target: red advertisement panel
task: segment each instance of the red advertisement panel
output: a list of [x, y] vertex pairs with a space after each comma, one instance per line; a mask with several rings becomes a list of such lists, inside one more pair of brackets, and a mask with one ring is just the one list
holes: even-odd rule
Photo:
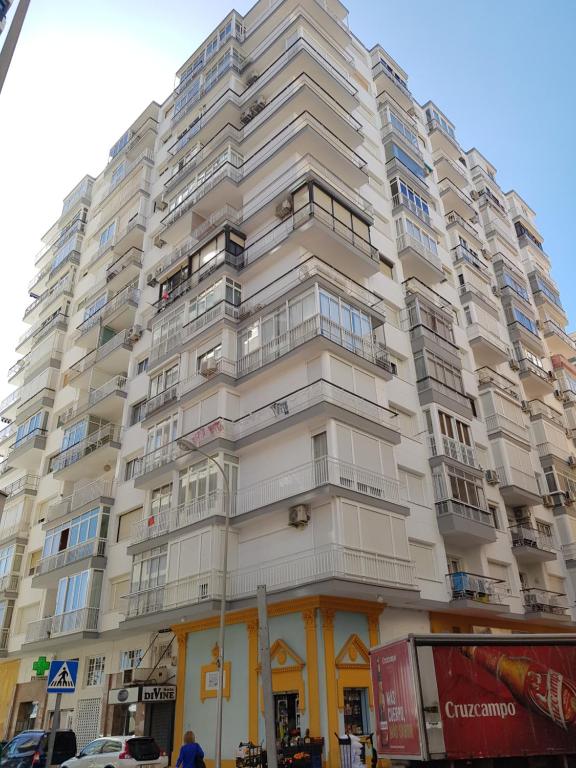
[[415, 682], [412, 658], [408, 642], [400, 641], [371, 651], [371, 666], [373, 689], [375, 698], [376, 744], [377, 751], [380, 756], [393, 758], [399, 756], [415, 758], [421, 757], [421, 743], [418, 713], [418, 699]]
[[479, 645], [467, 646], [433, 647], [433, 653], [447, 758], [515, 756], [576, 753], [576, 647], [562, 646]]

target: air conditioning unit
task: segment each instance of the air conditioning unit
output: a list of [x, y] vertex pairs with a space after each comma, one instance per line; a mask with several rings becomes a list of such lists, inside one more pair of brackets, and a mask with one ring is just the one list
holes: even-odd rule
[[565, 400], [564, 399], [564, 397], [562, 393], [559, 389], [555, 389], [554, 392], [554, 394], [555, 398], [561, 401]]
[[168, 203], [164, 200], [161, 198], [155, 202], [155, 206], [157, 210], [164, 211], [168, 207]]
[[150, 272], [147, 276], [146, 281], [148, 286], [151, 287], [156, 287], [158, 283], [156, 278], [154, 274]]
[[131, 341], [135, 342], [139, 340], [142, 336], [143, 330], [142, 326], [138, 325], [134, 325], [128, 332], [128, 337]]
[[247, 125], [253, 118], [255, 116], [248, 111], [241, 113], [240, 120], [243, 125]]
[[490, 469], [485, 471], [485, 476], [486, 482], [490, 485], [497, 485], [499, 482], [498, 473], [494, 470]]
[[218, 368], [217, 361], [213, 359], [206, 359], [201, 362], [200, 367], [199, 374], [205, 377], [210, 377], [218, 372]]
[[519, 363], [514, 358], [510, 358], [509, 361], [509, 365], [512, 370], [517, 371], [520, 369]]
[[529, 413], [530, 411], [530, 407], [528, 401], [524, 400], [522, 400], [521, 403], [521, 407], [522, 411]]
[[546, 494], [542, 496], [542, 502], [544, 506], [549, 508], [554, 507], [554, 500], [553, 496], [549, 494]]
[[476, 190], [471, 190], [470, 195], [471, 199], [476, 201], [477, 200], [479, 199], [480, 195], [478, 191]]
[[277, 205], [275, 213], [278, 218], [284, 219], [293, 212], [292, 203], [291, 198], [286, 198]]
[[259, 74], [257, 72], [253, 72], [248, 75], [246, 82], [246, 86], [247, 88], [254, 84], [258, 79], [259, 78]]
[[572, 455], [569, 455], [567, 461], [568, 465], [572, 467], [575, 466], [576, 466], [576, 456]]
[[289, 509], [289, 525], [296, 528], [306, 527], [310, 519], [310, 506], [305, 504], [300, 504]]
[[159, 670], [151, 667], [149, 668], [137, 667], [132, 670], [132, 682], [136, 683], [137, 682], [143, 683], [144, 682], [156, 682], [156, 676]]
[[261, 98], [253, 102], [249, 107], [249, 111], [252, 117], [254, 117], [262, 111], [265, 107], [267, 103], [265, 98], [261, 96]]
[[497, 285], [492, 285], [491, 288], [492, 293], [496, 296], [500, 296], [500, 290]]

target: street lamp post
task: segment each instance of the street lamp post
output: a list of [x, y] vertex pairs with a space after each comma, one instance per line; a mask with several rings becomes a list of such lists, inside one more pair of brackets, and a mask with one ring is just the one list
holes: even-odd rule
[[222, 733], [223, 713], [224, 662], [225, 622], [227, 591], [228, 549], [230, 518], [230, 487], [228, 478], [224, 469], [220, 462], [202, 450], [191, 441], [181, 437], [178, 441], [178, 446], [185, 451], [197, 452], [217, 467], [223, 478], [225, 490], [225, 502], [224, 506], [225, 516], [224, 541], [222, 563], [222, 582], [218, 642], [219, 652], [217, 662], [218, 674], [217, 707], [215, 749], [215, 768], [221, 768]]

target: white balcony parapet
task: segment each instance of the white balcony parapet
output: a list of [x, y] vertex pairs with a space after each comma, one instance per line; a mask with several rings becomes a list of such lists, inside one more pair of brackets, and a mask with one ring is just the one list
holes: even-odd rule
[[83, 608], [77, 610], [55, 615], [52, 618], [51, 637], [83, 631], [97, 632], [98, 628], [98, 624], [99, 608]]
[[520, 547], [528, 547], [554, 553], [558, 551], [557, 547], [552, 536], [542, 532], [530, 525], [525, 525], [519, 524], [510, 527], [510, 535], [513, 548]]
[[51, 635], [52, 621], [53, 617], [49, 616], [29, 623], [26, 628], [25, 642], [27, 643], [40, 641], [49, 639]]
[[104, 320], [116, 311], [116, 310], [129, 304], [138, 304], [140, 293], [136, 281], [122, 289], [121, 291], [109, 299], [102, 307], [87, 318], [78, 326], [78, 331], [80, 336], [95, 326], [102, 324]]
[[17, 591], [19, 586], [20, 578], [18, 574], [6, 574], [0, 578], [0, 594], [7, 592], [13, 592]]
[[[336, 579], [401, 589], [413, 590], [417, 588], [414, 562], [333, 543], [292, 555], [262, 563], [258, 568], [249, 567], [236, 570], [229, 574], [227, 589], [228, 600], [237, 600], [252, 596], [260, 583], [266, 583], [269, 592], [293, 588], [330, 579]], [[219, 600], [222, 593], [222, 572], [213, 570], [128, 595], [127, 617], [132, 617], [212, 600]]]
[[48, 507], [46, 521], [49, 522], [85, 505], [93, 502], [101, 498], [106, 498], [113, 499], [115, 495], [115, 481], [99, 479], [76, 488], [69, 496], [63, 498], [58, 502]]
[[5, 486], [0, 490], [8, 496], [11, 496], [25, 490], [37, 490], [39, 484], [40, 478], [38, 475], [27, 474]]
[[536, 495], [542, 495], [533, 471], [531, 474], [516, 467], [505, 467], [501, 466], [496, 468], [496, 470], [499, 480], [500, 487], [516, 486]]
[[76, 375], [78, 375], [110, 354], [119, 347], [125, 345], [131, 345], [131, 341], [128, 330], [119, 331], [119, 332], [102, 345], [96, 348], [70, 366], [70, 370]]
[[124, 376], [114, 376], [102, 385], [94, 389], [90, 390], [88, 396], [81, 400], [77, 401], [68, 409], [59, 416], [58, 423], [65, 424], [78, 416], [83, 412], [91, 408], [115, 392], [127, 394], [127, 378]]
[[529, 442], [530, 440], [528, 429], [526, 425], [513, 420], [510, 418], [502, 414], [492, 414], [484, 418], [488, 434], [502, 430], [509, 432], [524, 442]]
[[397, 237], [397, 247], [399, 253], [409, 248], [417, 253], [426, 261], [437, 270], [442, 270], [442, 263], [438, 255], [427, 247], [419, 240], [408, 234], [403, 234]]
[[104, 557], [106, 552], [106, 539], [94, 539], [82, 543], [41, 559], [36, 569], [36, 575], [41, 575], [70, 564], [89, 557]]
[[442, 434], [441, 439], [441, 445], [438, 445], [436, 440], [433, 435], [428, 435], [428, 442], [430, 451], [432, 456], [444, 455], [472, 467], [477, 467], [478, 464], [474, 448]]
[[483, 509], [479, 507], [475, 507], [455, 499], [444, 499], [436, 502], [436, 511], [439, 518], [450, 515], [455, 515], [494, 528], [494, 522], [490, 513], [487, 509]]

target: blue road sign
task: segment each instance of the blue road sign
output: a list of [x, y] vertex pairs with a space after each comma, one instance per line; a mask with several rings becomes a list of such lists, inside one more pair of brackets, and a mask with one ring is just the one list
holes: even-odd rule
[[76, 684], [78, 668], [78, 660], [53, 660], [50, 664], [48, 679], [47, 693], [74, 693], [76, 688]]

